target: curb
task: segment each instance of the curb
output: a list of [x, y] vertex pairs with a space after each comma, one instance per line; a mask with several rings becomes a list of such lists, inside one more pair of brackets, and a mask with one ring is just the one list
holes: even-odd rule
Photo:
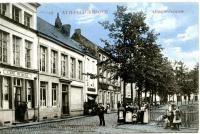
[[[28, 126], [32, 126], [44, 124], [52, 123], [56, 122], [60, 122], [70, 120], [78, 119], [88, 117], [94, 117], [91, 115], [84, 115], [80, 116], [76, 116], [72, 117], [64, 118], [57, 119], [44, 121], [36, 122], [27, 123], [23, 124], [15, 125], [8, 126], [0, 127], [0, 130], [14, 128], [24, 127]], [[117, 112], [112, 111], [114, 112], [108, 113], [105, 114], [113, 114]], [[94, 116], [96, 116], [95, 114]]]
[[25, 124], [13, 125], [4, 127], [0, 127], [0, 130], [14, 128], [24, 127], [28, 126], [32, 126], [44, 124], [52, 123], [56, 122], [60, 122], [70, 120], [78, 119], [86, 117], [90, 117], [88, 116], [78, 116], [76, 117], [72, 117], [60, 119], [51, 120], [47, 121], [35, 122], [31, 123], [33, 122]]

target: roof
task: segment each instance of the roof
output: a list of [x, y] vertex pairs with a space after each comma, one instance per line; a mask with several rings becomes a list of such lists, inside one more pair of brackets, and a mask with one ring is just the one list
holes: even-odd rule
[[67, 46], [68, 47], [72, 48], [79, 51], [79, 52], [83, 53], [83, 51], [79, 43], [73, 40], [69, 37], [61, 33], [56, 27], [49, 23], [39, 17], [37, 17], [37, 31], [42, 34], [49, 37], [54, 40], [57, 41], [58, 41]]

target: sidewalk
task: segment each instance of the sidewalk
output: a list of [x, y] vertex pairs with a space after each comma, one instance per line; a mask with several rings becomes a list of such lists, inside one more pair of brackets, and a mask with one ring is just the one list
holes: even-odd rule
[[[37, 122], [22, 123], [15, 125], [2, 126], [2, 128], [0, 125], [0, 130], [12, 128], [16, 128], [21, 127], [31, 126], [43, 124], [58, 122], [66, 121], [67, 120], [71, 120], [78, 119], [86, 117], [91, 117], [94, 115], [80, 115], [82, 116], [77, 116], [71, 117], [71, 116], [63, 118], [54, 119], [44, 120]], [[109, 113], [104, 113], [106, 114], [110, 114], [117, 113], [117, 111], [112, 111]]]
[[13, 128], [22, 127], [30, 126], [44, 124], [58, 122], [69, 120], [72, 120], [81, 118], [88, 117], [88, 116], [83, 115], [81, 116], [72, 117], [62, 118], [56, 119], [46, 120], [38, 122], [33, 122], [25, 123], [21, 123], [16, 125], [12, 125], [4, 126], [0, 127], [0, 130], [5, 129]]

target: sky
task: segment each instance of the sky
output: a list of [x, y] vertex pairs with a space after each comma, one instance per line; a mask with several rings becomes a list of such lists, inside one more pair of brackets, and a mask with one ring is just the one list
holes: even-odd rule
[[108, 21], [112, 22], [114, 17], [113, 14], [116, 10], [117, 5], [122, 5], [127, 7], [127, 12], [134, 12], [143, 11], [146, 15], [146, 22], [150, 27], [150, 28], [156, 30], [154, 31], [160, 34], [156, 42], [163, 48], [162, 52], [165, 57], [168, 57], [169, 61], [179, 60], [183, 61], [188, 69], [192, 69], [196, 64], [199, 60], [199, 29], [199, 14], [198, 3], [192, 2], [181, 2], [173, 3], [165, 2], [161, 3], [145, 2], [135, 3], [137, 2], [117, 3], [108, 3], [39, 3], [42, 5], [38, 8], [37, 15], [48, 22], [54, 25], [57, 14], [58, 12], [63, 25], [64, 24], [71, 24], [71, 35], [73, 34], [75, 29], [80, 28], [81, 30], [81, 34], [90, 40], [97, 45], [102, 47], [105, 45], [99, 39], [108, 39], [108, 33], [98, 22]]

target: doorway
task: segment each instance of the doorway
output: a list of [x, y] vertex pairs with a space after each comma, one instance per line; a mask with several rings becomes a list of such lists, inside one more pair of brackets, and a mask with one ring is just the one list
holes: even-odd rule
[[62, 88], [62, 114], [69, 114], [69, 96], [68, 85], [64, 85], [63, 83]]
[[22, 80], [20, 79], [14, 78], [14, 88], [15, 100], [14, 98], [15, 104], [15, 120], [20, 121], [24, 120], [23, 119], [23, 113], [22, 109], [23, 111], [22, 104], [23, 106], [22, 101], [22, 94], [21, 96], [22, 92]]

